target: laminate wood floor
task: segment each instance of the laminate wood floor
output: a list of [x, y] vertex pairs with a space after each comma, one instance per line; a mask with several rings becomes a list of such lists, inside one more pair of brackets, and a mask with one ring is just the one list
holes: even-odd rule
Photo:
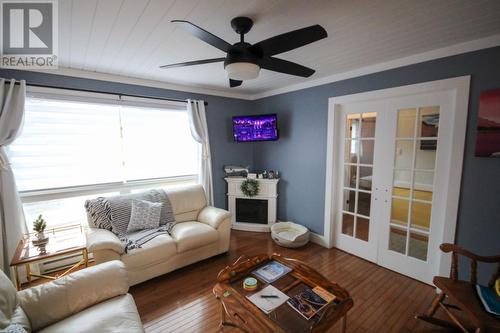
[[[299, 249], [286, 249], [275, 245], [268, 233], [260, 233], [233, 231], [231, 235], [230, 253], [217, 256], [132, 287], [130, 292], [134, 297], [145, 328], [147, 332], [217, 332], [220, 319], [220, 308], [212, 293], [212, 289], [218, 272], [243, 254], [250, 256], [262, 253], [277, 253], [304, 261], [331, 280], [338, 283], [349, 291], [354, 301], [354, 306], [349, 313], [348, 318], [347, 332], [357, 333], [372, 332], [446, 332], [414, 319], [415, 313], [425, 311], [431, 303], [435, 293], [432, 287], [381, 267], [352, 255], [336, 249], [326, 249], [315, 244], [311, 244]], [[329, 331], [340, 332], [340, 328], [337, 324]], [[224, 332], [236, 332], [228, 329]]]

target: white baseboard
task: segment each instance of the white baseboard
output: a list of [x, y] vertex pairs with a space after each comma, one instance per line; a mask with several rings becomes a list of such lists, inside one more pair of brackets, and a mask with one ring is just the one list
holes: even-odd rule
[[330, 248], [329, 247], [323, 235], [320, 235], [313, 232], [311, 232], [310, 235], [310, 240], [311, 242], [319, 245], [326, 248]]

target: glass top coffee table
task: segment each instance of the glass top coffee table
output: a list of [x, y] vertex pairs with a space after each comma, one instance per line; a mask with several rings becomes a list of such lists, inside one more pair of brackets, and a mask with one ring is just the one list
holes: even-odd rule
[[[285, 258], [277, 254], [271, 256], [260, 255], [249, 258], [242, 256], [234, 263], [219, 272], [216, 284], [213, 289], [214, 296], [220, 301], [222, 314], [221, 327], [235, 327], [244, 332], [291, 332], [295, 333], [310, 332], [327, 332], [337, 321], [341, 320], [341, 330], [345, 333], [347, 313], [353, 306], [353, 301], [348, 292], [337, 284], [329, 280], [303, 262], [293, 259]], [[247, 298], [269, 285], [262, 279], [251, 272], [268, 263], [273, 260], [280, 263], [293, 270], [270, 284], [290, 297], [301, 293], [304, 289], [309, 288], [321, 287], [336, 297], [335, 302], [330, 302], [325, 306], [309, 320], [302, 316], [286, 302], [267, 314], [262, 311]], [[258, 281], [258, 288], [253, 291], [246, 291], [243, 287], [243, 280], [248, 277], [255, 277]]]

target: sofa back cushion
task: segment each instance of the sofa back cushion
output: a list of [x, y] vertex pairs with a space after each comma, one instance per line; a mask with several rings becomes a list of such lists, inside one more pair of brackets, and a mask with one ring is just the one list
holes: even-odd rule
[[179, 188], [167, 189], [166, 191], [171, 203], [176, 222], [192, 221], [197, 219], [199, 213], [207, 204], [204, 190], [201, 185], [195, 185]]

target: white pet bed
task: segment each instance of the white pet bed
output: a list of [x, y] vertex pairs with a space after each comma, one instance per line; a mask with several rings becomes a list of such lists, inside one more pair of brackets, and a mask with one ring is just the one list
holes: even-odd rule
[[294, 248], [298, 247], [303, 246], [308, 243], [310, 234], [308, 229], [301, 225], [291, 222], [279, 222], [271, 226], [271, 235], [273, 240], [279, 245], [285, 247]]

